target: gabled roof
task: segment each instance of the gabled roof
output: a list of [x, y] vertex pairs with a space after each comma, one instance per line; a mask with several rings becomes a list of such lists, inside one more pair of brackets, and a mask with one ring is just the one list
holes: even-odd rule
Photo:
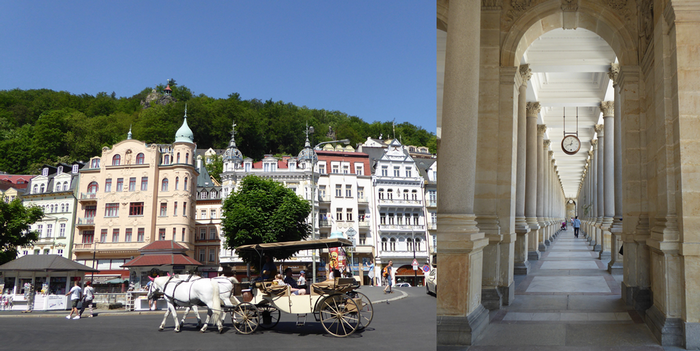
[[98, 272], [98, 271], [87, 266], [70, 260], [58, 255], [27, 255], [0, 266], [0, 271], [39, 271], [43, 272], [60, 271], [73, 271], [94, 272]]
[[156, 251], [154, 250], [171, 252], [176, 251], [187, 251], [187, 248], [173, 241], [169, 240], [158, 240], [139, 249], [139, 251]]

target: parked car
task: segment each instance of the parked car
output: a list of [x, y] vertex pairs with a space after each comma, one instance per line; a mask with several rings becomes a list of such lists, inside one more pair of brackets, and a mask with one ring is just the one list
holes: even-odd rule
[[411, 284], [406, 282], [400, 282], [402, 283], [398, 283], [394, 286], [397, 287], [411, 287]]
[[425, 283], [426, 289], [428, 294], [437, 295], [437, 268], [433, 268], [428, 275], [428, 276]]

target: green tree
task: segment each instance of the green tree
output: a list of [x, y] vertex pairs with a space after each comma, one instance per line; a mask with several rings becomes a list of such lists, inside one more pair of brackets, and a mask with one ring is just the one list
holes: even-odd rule
[[[234, 249], [238, 246], [252, 244], [303, 240], [310, 234], [310, 227], [307, 220], [311, 207], [308, 201], [302, 199], [290, 189], [284, 187], [282, 183], [252, 175], [248, 175], [240, 182], [240, 190], [231, 194], [225, 201], [223, 207], [223, 225], [227, 246]], [[261, 259], [257, 253], [243, 252], [237, 252], [243, 261], [252, 264], [259, 269]], [[268, 252], [276, 259], [288, 259], [294, 255], [296, 251], [282, 250], [277, 250]]]
[[211, 163], [206, 163], [205, 161], [205, 166], [209, 175], [213, 177], [220, 183], [221, 183], [221, 175], [223, 172], [223, 157], [218, 155], [215, 155]]
[[38, 240], [38, 233], [35, 231], [30, 231], [30, 225], [34, 223], [43, 217], [43, 210], [38, 207], [24, 207], [20, 199], [16, 199], [10, 202], [0, 201], [0, 265], [13, 260], [17, 257], [19, 247], [27, 246]]

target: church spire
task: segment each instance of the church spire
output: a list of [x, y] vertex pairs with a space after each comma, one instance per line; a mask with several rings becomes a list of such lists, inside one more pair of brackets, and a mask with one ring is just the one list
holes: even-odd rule
[[130, 125], [130, 127], [129, 131], [127, 135], [127, 140], [133, 139], [132, 138], [132, 125]]

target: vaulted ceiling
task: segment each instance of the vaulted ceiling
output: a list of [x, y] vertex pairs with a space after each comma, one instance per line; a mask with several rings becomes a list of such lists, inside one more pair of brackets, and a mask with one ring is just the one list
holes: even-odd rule
[[[544, 138], [551, 140], [550, 150], [554, 151], [554, 157], [566, 197], [576, 197], [582, 178], [583, 171], [591, 145], [590, 141], [595, 138], [594, 124], [602, 123], [600, 101], [613, 101], [613, 89], [608, 74], [611, 63], [616, 62], [615, 54], [608, 44], [596, 34], [584, 29], [569, 30], [555, 29], [536, 39], [526, 51], [521, 60], [522, 64], [528, 63], [533, 73], [527, 87], [527, 101], [539, 101], [542, 107], [537, 124], [545, 124], [548, 128]], [[442, 102], [446, 40], [446, 32], [437, 29], [437, 112], [439, 120], [442, 112]], [[564, 122], [567, 134], [577, 133], [582, 144], [580, 151], [574, 155], [566, 155], [560, 147], [564, 134]]]

